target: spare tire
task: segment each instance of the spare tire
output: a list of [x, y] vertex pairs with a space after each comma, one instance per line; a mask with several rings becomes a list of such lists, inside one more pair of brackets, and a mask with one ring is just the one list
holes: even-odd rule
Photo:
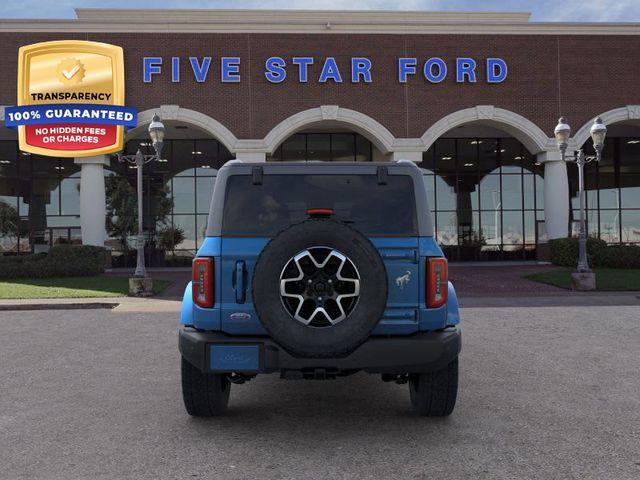
[[253, 302], [261, 323], [275, 341], [294, 355], [306, 357], [331, 357], [342, 356], [352, 351], [366, 340], [383, 315], [387, 299], [387, 278], [385, 266], [377, 250], [367, 238], [349, 226], [329, 219], [313, 219], [291, 226], [280, 233], [268, 243], [260, 255], [255, 266], [252, 284]]

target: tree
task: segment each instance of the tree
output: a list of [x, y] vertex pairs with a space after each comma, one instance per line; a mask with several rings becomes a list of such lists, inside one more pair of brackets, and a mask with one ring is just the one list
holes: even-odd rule
[[20, 232], [20, 217], [17, 209], [4, 201], [0, 201], [0, 237], [7, 237], [11, 239], [15, 238], [15, 242], [17, 243]]
[[[113, 176], [105, 179], [106, 201], [106, 228], [110, 236], [118, 238], [124, 252], [129, 251], [128, 237], [137, 234], [137, 192], [126, 177]], [[151, 239], [155, 238], [155, 227], [158, 223], [165, 224], [173, 206], [173, 201], [170, 195], [168, 187], [164, 182], [159, 184], [151, 182], [151, 192], [145, 192], [145, 196], [151, 194], [151, 216], [153, 221], [151, 227], [147, 226]]]

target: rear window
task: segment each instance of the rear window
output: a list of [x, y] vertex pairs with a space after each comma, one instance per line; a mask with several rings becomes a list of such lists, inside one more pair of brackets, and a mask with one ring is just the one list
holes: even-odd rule
[[264, 175], [262, 185], [253, 185], [251, 175], [232, 175], [227, 179], [222, 231], [225, 236], [274, 236], [289, 225], [308, 219], [307, 210], [313, 208], [328, 208], [334, 211], [333, 218], [348, 223], [367, 236], [398, 236], [417, 235], [416, 210], [412, 177], [405, 175], [388, 175], [386, 185], [379, 185], [376, 175], [270, 175]]

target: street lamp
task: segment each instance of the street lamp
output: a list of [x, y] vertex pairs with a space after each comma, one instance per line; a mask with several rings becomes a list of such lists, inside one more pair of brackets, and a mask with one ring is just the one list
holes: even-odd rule
[[154, 114], [151, 124], [149, 125], [148, 132], [152, 141], [152, 145], [155, 151], [154, 155], [144, 155], [139, 148], [135, 155], [123, 155], [118, 153], [117, 157], [120, 162], [126, 162], [134, 165], [137, 170], [137, 192], [138, 214], [138, 232], [136, 241], [137, 255], [137, 262], [134, 277], [139, 278], [146, 278], [147, 274], [145, 266], [144, 251], [143, 218], [143, 194], [142, 171], [143, 165], [151, 161], [160, 160], [165, 132], [165, 127], [158, 115]]
[[554, 131], [557, 144], [562, 156], [562, 160], [575, 162], [578, 167], [579, 191], [580, 210], [579, 233], [579, 258], [576, 273], [583, 274], [592, 274], [588, 262], [586, 248], [587, 238], [585, 220], [585, 202], [584, 179], [584, 166], [593, 161], [600, 162], [607, 129], [600, 117], [597, 117], [591, 127], [590, 132], [596, 156], [589, 156], [585, 155], [582, 149], [571, 155], [566, 155], [571, 129], [565, 117], [561, 117]]

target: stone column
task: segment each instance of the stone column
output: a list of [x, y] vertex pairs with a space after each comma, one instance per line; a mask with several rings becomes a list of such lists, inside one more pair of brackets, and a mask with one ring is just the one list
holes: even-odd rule
[[266, 152], [238, 152], [234, 155], [236, 155], [236, 159], [246, 162], [256, 163], [257, 162], [266, 162]]
[[547, 233], [549, 239], [566, 238], [569, 233], [568, 227], [569, 219], [569, 189], [566, 162], [562, 161], [560, 152], [551, 151], [538, 154], [537, 158], [538, 162], [544, 164], [544, 192], [545, 214], [545, 222]]
[[395, 162], [399, 160], [409, 160], [418, 163], [422, 162], [422, 157], [423, 153], [420, 151], [393, 151], [391, 160]]
[[109, 166], [109, 158], [103, 155], [101, 156], [82, 158], [76, 158], [75, 163], [81, 166], [80, 197], [80, 211], [82, 242], [85, 245], [104, 246], [105, 238], [105, 228], [106, 206], [104, 173], [103, 166]]

